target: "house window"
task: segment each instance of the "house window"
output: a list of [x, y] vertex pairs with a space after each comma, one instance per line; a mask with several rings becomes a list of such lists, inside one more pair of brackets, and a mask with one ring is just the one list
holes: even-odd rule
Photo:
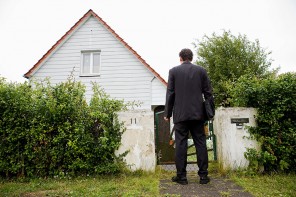
[[91, 76], [94, 75], [98, 75], [100, 71], [101, 59], [101, 51], [99, 50], [84, 50], [86, 51], [81, 51], [81, 75]]

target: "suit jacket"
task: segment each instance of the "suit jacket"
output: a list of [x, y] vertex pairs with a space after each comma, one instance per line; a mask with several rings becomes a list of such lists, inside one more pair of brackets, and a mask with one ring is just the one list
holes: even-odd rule
[[165, 117], [169, 118], [173, 115], [173, 119], [174, 123], [176, 123], [188, 120], [205, 120], [204, 112], [203, 99], [203, 95], [205, 99], [212, 99], [212, 89], [211, 84], [206, 71], [203, 67], [195, 65], [188, 61], [185, 61], [180, 65], [170, 69], [169, 74], [166, 98], [165, 113]]

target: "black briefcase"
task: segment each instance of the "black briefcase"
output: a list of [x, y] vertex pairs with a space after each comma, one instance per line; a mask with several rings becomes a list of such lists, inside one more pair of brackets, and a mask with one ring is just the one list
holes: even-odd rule
[[214, 118], [215, 114], [215, 106], [213, 98], [211, 97], [212, 98], [205, 99], [204, 103], [203, 101], [204, 109], [205, 119], [206, 121], [211, 120]]

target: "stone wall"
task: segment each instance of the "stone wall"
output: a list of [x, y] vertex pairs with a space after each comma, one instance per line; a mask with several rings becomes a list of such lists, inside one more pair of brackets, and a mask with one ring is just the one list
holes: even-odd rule
[[[248, 167], [248, 162], [244, 156], [244, 152], [246, 152], [246, 148], [254, 148], [258, 149], [258, 144], [256, 141], [248, 139], [249, 135], [248, 131], [246, 126], [256, 126], [255, 118], [254, 117], [256, 113], [256, 109], [252, 108], [218, 108], [216, 112], [214, 123], [214, 133], [216, 134], [217, 142], [217, 158], [223, 169], [236, 169], [240, 168], [242, 169]], [[231, 119], [234, 122], [244, 121], [248, 120], [248, 123], [231, 123]]]
[[141, 169], [147, 171], [154, 171], [156, 163], [155, 151], [154, 130], [154, 116], [153, 111], [149, 110], [131, 110], [133, 111], [121, 112], [119, 114], [119, 120], [125, 123], [126, 130], [123, 134], [122, 139], [122, 144], [116, 154], [124, 153], [127, 149], [129, 152], [125, 158], [127, 164], [131, 170], [136, 170]]

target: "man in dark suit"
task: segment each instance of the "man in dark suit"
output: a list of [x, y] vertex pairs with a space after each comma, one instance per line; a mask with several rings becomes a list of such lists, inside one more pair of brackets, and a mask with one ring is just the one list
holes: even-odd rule
[[175, 159], [177, 172], [177, 176], [173, 177], [172, 181], [181, 184], [189, 184], [186, 177], [187, 155], [187, 144], [189, 132], [190, 132], [193, 139], [197, 154], [197, 161], [199, 169], [198, 174], [200, 177], [200, 184], [207, 184], [210, 180], [208, 177], [208, 154], [206, 144], [206, 137], [204, 132], [205, 114], [204, 116], [203, 97], [206, 99], [212, 98], [212, 88], [206, 70], [202, 67], [192, 64], [193, 54], [190, 49], [182, 49], [179, 54], [181, 65], [175, 67], [170, 70], [169, 73], [168, 83], [166, 96], [165, 115], [165, 120], [168, 122], [173, 113], [173, 119], [175, 130], [175, 140], [176, 146]]

